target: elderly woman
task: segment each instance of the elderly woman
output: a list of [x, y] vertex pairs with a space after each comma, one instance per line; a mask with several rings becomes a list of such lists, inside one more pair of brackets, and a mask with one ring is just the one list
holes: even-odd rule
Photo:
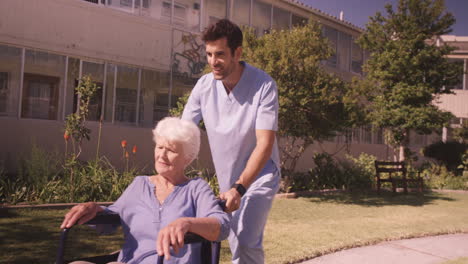
[[[200, 178], [190, 179], [185, 176], [184, 169], [197, 157], [200, 144], [200, 133], [198, 128], [191, 122], [181, 120], [177, 118], [166, 118], [159, 122], [153, 132], [155, 144], [154, 157], [157, 174], [152, 176], [137, 176], [115, 203], [108, 207], [101, 207], [93, 202], [83, 203], [72, 208], [65, 216], [61, 228], [69, 228], [76, 223], [82, 224], [91, 219], [99, 212], [119, 214], [123, 228], [125, 241], [118, 258], [118, 262], [129, 263], [157, 263], [157, 256], [154, 251], [159, 255], [164, 255], [166, 260], [170, 259], [169, 263], [199, 263], [199, 250], [195, 250], [196, 244], [184, 245], [183, 239], [186, 232], [192, 232], [212, 241], [226, 239], [229, 233], [229, 216], [223, 212], [208, 184]], [[174, 252], [172, 258], [170, 251], [171, 246]]]

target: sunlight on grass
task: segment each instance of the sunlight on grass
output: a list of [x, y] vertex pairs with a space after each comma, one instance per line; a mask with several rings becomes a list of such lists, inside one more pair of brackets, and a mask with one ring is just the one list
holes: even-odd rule
[[441, 263], [442, 264], [468, 264], [468, 258], [466, 257], [462, 257], [464, 258], [460, 258], [453, 260]]
[[[346, 248], [371, 244], [385, 240], [423, 236], [423, 235], [462, 232], [468, 232], [468, 210], [468, 194], [426, 194], [394, 195], [385, 193], [381, 196], [374, 195], [341, 193], [316, 196], [294, 199], [276, 199], [267, 224], [264, 241], [267, 263], [271, 264], [293, 262]], [[23, 210], [0, 211], [0, 236], [2, 240], [0, 247], [3, 256], [0, 263], [52, 263], [55, 257], [59, 235], [59, 225], [66, 210]], [[86, 227], [79, 227], [72, 230], [66, 254], [68, 259], [80, 256], [86, 256], [109, 253], [119, 248], [122, 240], [119, 234], [105, 237], [98, 237], [93, 230]], [[221, 264], [228, 264], [230, 256], [227, 242], [223, 241]], [[453, 262], [457, 264], [465, 262]]]

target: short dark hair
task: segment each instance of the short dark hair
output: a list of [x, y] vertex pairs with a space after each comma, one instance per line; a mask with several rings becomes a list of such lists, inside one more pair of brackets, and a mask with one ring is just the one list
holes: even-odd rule
[[221, 19], [216, 23], [209, 26], [203, 33], [202, 39], [206, 44], [206, 42], [215, 41], [225, 37], [227, 38], [227, 43], [230, 49], [232, 54], [234, 54], [234, 52], [238, 47], [242, 46], [243, 38], [242, 32], [240, 28], [234, 23], [227, 19]]

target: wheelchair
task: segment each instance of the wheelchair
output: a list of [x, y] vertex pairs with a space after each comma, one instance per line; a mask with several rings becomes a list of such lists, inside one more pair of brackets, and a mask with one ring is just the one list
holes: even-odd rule
[[[213, 241], [209, 241], [198, 235], [190, 232], [185, 235], [184, 240], [185, 244], [201, 243], [201, 264], [219, 264], [221, 242]], [[112, 224], [116, 225], [120, 224], [120, 218], [118, 214], [98, 214], [98, 215], [84, 224], [85, 225]], [[64, 255], [67, 237], [71, 228], [65, 228], [61, 230], [59, 245], [56, 258], [56, 264], [64, 264]], [[108, 255], [100, 256], [79, 259], [92, 262], [99, 264], [117, 261], [119, 252]], [[164, 264], [164, 256], [159, 256], [156, 264]], [[146, 253], [144, 257], [157, 254], [156, 250]], [[225, 210], [225, 201], [219, 201], [220, 206]], [[129, 263], [130, 264], [138, 264], [138, 259]]]

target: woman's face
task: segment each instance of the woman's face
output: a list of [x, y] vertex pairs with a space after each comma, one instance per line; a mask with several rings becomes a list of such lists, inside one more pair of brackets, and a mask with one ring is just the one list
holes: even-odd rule
[[186, 160], [184, 156], [182, 144], [177, 142], [171, 142], [165, 139], [166, 138], [156, 137], [155, 156], [155, 168], [158, 174], [167, 175], [169, 176], [178, 174], [183, 172], [186, 166]]

